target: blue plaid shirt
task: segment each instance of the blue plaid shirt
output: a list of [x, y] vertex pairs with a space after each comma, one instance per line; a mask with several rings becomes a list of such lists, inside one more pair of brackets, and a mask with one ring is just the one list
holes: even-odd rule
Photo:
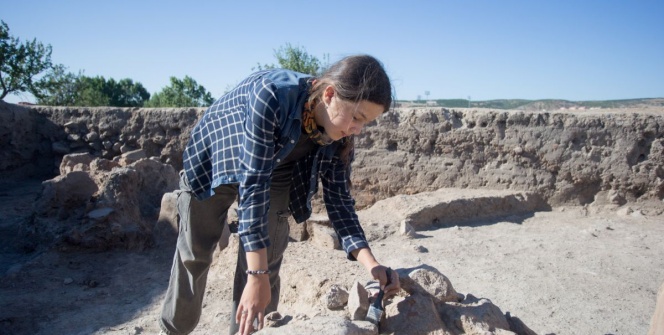
[[[300, 136], [302, 127], [301, 114], [310, 89], [309, 76], [292, 71], [279, 69], [257, 72], [245, 79], [233, 90], [223, 96], [210, 107], [192, 130], [190, 140], [184, 151], [183, 160], [185, 174], [196, 198], [203, 200], [213, 195], [215, 187], [224, 184], [238, 184], [239, 198], [239, 234], [245, 251], [257, 250], [269, 246], [267, 214], [269, 206], [270, 179], [273, 169], [292, 151]], [[323, 189], [323, 197], [330, 220], [349, 259], [354, 260], [350, 251], [369, 246], [354, 209], [355, 202], [350, 193], [349, 184], [351, 169], [339, 157], [341, 142], [337, 141], [327, 146], [318, 146], [308, 154], [296, 162], [293, 173], [289, 207], [298, 224], [311, 216], [311, 200], [317, 191], [319, 176]]]

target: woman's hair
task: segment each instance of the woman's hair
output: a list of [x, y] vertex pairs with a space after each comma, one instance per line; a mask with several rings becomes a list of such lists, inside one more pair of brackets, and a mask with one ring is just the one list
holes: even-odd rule
[[309, 101], [320, 99], [325, 89], [328, 85], [332, 85], [335, 89], [336, 93], [341, 99], [354, 102], [358, 102], [365, 100], [378, 104], [384, 107], [384, 112], [390, 108], [392, 101], [392, 90], [390, 81], [381, 63], [374, 57], [367, 55], [357, 55], [346, 57], [330, 66], [321, 76], [317, 78], [311, 89]]
[[[382, 64], [374, 57], [367, 55], [355, 55], [346, 57], [330, 66], [321, 76], [317, 78], [311, 88], [309, 100], [313, 106], [314, 100], [321, 100], [323, 92], [328, 85], [332, 85], [338, 97], [344, 100], [355, 102], [366, 100], [377, 104], [383, 106], [384, 112], [388, 110], [392, 103], [392, 88], [389, 78], [384, 69]], [[350, 154], [355, 144], [352, 136], [344, 142], [339, 155], [346, 164], [350, 164]]]

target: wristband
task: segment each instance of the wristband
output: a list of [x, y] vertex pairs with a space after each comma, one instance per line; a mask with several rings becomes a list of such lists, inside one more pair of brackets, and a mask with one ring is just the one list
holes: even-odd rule
[[246, 274], [249, 275], [256, 275], [265, 274], [269, 274], [272, 272], [269, 270], [246, 270]]

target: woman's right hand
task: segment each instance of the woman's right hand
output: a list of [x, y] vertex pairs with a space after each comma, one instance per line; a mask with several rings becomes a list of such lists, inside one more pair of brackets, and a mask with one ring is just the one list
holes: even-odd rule
[[[256, 275], [248, 275], [247, 282], [242, 294], [237, 311], [236, 318], [236, 322], [239, 326], [239, 334], [243, 335], [247, 335], [263, 328], [263, 322], [265, 309], [270, 302], [271, 298], [270, 283], [268, 274], [260, 274]], [[254, 320], [258, 319], [257, 328], [254, 329]]]

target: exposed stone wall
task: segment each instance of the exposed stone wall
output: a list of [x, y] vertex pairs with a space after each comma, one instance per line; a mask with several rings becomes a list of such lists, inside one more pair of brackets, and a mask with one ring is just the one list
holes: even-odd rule
[[84, 152], [100, 157], [110, 159], [132, 150], [143, 149], [148, 156], [158, 157], [162, 162], [172, 164], [177, 170], [182, 167], [182, 152], [187, 142], [189, 133], [199, 117], [204, 113], [205, 108], [159, 108], [149, 109], [127, 108], [107, 108], [24, 106], [9, 104], [0, 101], [0, 172], [11, 172], [19, 176], [49, 176], [57, 175], [61, 159], [65, 154]]
[[664, 196], [664, 110], [607, 110], [579, 112], [535, 112], [435, 108], [390, 111], [371, 125], [357, 141], [358, 152], [354, 166], [353, 185], [362, 192], [361, 204], [366, 204], [398, 194], [409, 194], [449, 187], [527, 190], [537, 192], [553, 205], [570, 204], [622, 204], [639, 200], [662, 200]]
[[[661, 201], [664, 197], [664, 109], [586, 111], [582, 112], [534, 112], [470, 109], [421, 108], [390, 111], [368, 126], [358, 138], [353, 180], [358, 206], [363, 208], [379, 200], [399, 194], [412, 194], [446, 187], [469, 188], [509, 189], [537, 192], [552, 205], [571, 204], [621, 204], [646, 200]], [[182, 166], [181, 155], [191, 129], [204, 110], [200, 108], [162, 109], [24, 107], [0, 102], [0, 174], [22, 176], [29, 175], [54, 176], [64, 153], [85, 152], [109, 159], [131, 150], [141, 148], [150, 156], [155, 156], [179, 170]]]

